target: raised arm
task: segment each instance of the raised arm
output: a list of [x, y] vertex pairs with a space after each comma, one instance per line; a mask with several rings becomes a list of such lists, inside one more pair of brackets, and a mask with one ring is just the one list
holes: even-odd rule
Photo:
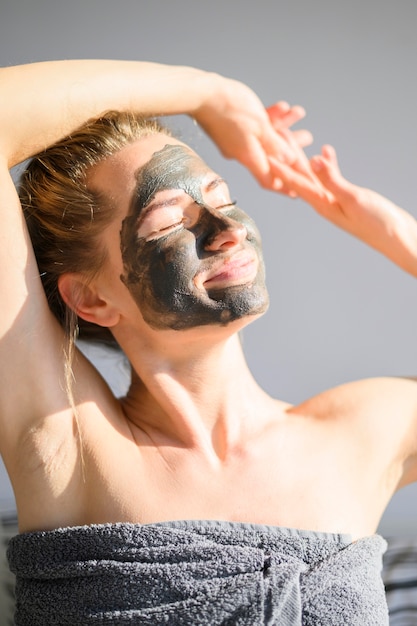
[[[241, 83], [218, 75], [193, 68], [132, 61], [75, 60], [37, 63], [0, 69], [0, 291], [1, 295], [0, 320], [0, 445], [2, 450], [18, 432], [25, 432], [29, 419], [56, 411], [65, 405], [66, 398], [62, 383], [62, 332], [49, 310], [43, 291], [32, 249], [26, 230], [19, 201], [8, 169], [12, 167], [69, 134], [83, 123], [109, 110], [135, 111], [145, 116], [184, 114], [192, 116], [210, 135], [225, 156], [239, 160], [248, 167], [264, 186], [272, 185], [273, 180], [268, 155], [277, 153], [290, 161], [294, 158], [293, 149], [280, 131], [303, 117], [303, 109], [290, 107], [285, 103], [278, 103], [267, 111], [253, 91]], [[306, 142], [306, 135], [298, 135], [300, 142]]]
[[[190, 67], [165, 65], [145, 62], [96, 60], [74, 60], [37, 63], [0, 69], [0, 93], [4, 94], [0, 101], [1, 125], [0, 151], [6, 158], [10, 168], [66, 135], [87, 120], [111, 109], [137, 111], [145, 116], [187, 114], [195, 118], [212, 138], [225, 156], [236, 159], [249, 168], [262, 184], [267, 185], [270, 171], [269, 155], [278, 154], [291, 161], [295, 156], [286, 138], [281, 136], [280, 129], [287, 128], [305, 115], [302, 107], [290, 107], [283, 101], [270, 107], [268, 112], [251, 89], [238, 81]], [[310, 142], [309, 133], [299, 131], [296, 137], [303, 146]]]
[[[344, 178], [340, 171], [335, 150], [327, 145], [322, 148], [322, 153], [312, 158], [309, 163], [300, 150], [295, 166], [290, 167], [275, 158], [270, 159], [276, 175], [281, 178], [287, 190], [291, 190], [307, 202], [322, 216], [336, 225], [364, 242], [388, 258], [404, 270], [417, 277], [417, 222], [413, 216], [383, 196], [371, 190], [353, 184]], [[294, 151], [298, 149], [292, 141]]]
[[162, 113], [170, 114], [195, 112], [204, 102], [216, 82], [216, 76], [192, 68], [168, 66], [149, 63], [96, 60], [76, 60], [47, 62], [4, 68], [0, 72], [0, 91], [8, 96], [1, 99], [1, 152], [8, 155], [10, 167], [39, 151], [69, 133], [88, 119], [110, 109], [135, 110], [147, 115]]
[[[414, 217], [378, 193], [355, 185], [344, 178], [339, 169], [335, 150], [330, 146], [324, 146], [321, 153], [308, 161], [301, 150], [292, 167], [272, 158], [275, 173], [282, 181], [287, 191], [292, 191], [307, 202], [323, 217], [375, 249], [410, 274], [417, 277], [417, 223]], [[363, 446], [367, 465], [363, 472], [368, 476], [376, 468], [384, 473], [383, 480], [378, 476], [376, 493], [380, 493], [384, 507], [396, 489], [417, 480], [417, 379], [385, 378], [351, 383], [338, 390], [328, 392], [325, 400], [321, 399], [318, 405], [327, 407], [329, 416], [343, 408], [347, 415], [346, 426], [347, 432], [357, 438], [356, 447]], [[300, 410], [309, 412], [309, 406], [307, 402]]]

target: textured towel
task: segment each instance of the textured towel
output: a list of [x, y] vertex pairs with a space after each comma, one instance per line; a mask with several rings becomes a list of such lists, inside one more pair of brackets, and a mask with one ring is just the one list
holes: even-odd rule
[[115, 625], [254, 626], [337, 626], [341, 625], [382, 626], [388, 624], [387, 609], [381, 576], [382, 558], [386, 545], [382, 537], [374, 536], [350, 543], [348, 536], [240, 523], [201, 521], [187, 521], [145, 525], [131, 524], [110, 524], [70, 528], [16, 535], [9, 544], [8, 556], [10, 568], [16, 575], [16, 626]]
[[383, 570], [382, 574], [385, 588], [390, 619], [390, 626], [417, 626], [417, 536], [397, 536], [388, 538], [388, 547], [383, 559]]

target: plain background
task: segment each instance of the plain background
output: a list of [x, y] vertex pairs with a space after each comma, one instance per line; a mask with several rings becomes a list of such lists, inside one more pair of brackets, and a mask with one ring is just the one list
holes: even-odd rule
[[[51, 59], [88, 57], [150, 60], [164, 63], [193, 65], [237, 78], [249, 84], [267, 105], [281, 98], [305, 106], [308, 115], [302, 125], [314, 132], [315, 142], [308, 154], [315, 154], [323, 143], [332, 143], [338, 150], [340, 164], [346, 176], [357, 183], [378, 190], [417, 216], [416, 195], [417, 86], [416, 75], [417, 41], [417, 2], [413, 0], [300, 0], [247, 2], [243, 0], [70, 0], [0, 0], [0, 64], [7, 65]], [[417, 375], [417, 283], [383, 258], [318, 217], [306, 204], [264, 191], [238, 163], [225, 161], [194, 124], [175, 118], [174, 126], [228, 181], [233, 194], [243, 208], [254, 216], [263, 234], [271, 306], [267, 315], [244, 332], [244, 345], [251, 368], [259, 382], [271, 395], [296, 403], [327, 388], [358, 378], [391, 375]], [[417, 517], [417, 489], [414, 485], [396, 495], [379, 528], [384, 534], [415, 532]], [[5, 507], [12, 494], [3, 470], [0, 494]]]

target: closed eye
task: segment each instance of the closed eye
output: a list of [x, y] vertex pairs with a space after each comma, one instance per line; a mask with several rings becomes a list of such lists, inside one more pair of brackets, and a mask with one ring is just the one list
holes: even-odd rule
[[185, 218], [182, 218], [182, 219], [176, 222], [166, 226], [161, 227], [158, 229], [151, 232], [147, 235], [147, 238], [152, 238], [152, 237], [161, 233], [167, 232], [178, 227], [183, 225], [185, 221]]
[[[184, 196], [180, 196], [153, 203], [147, 209], [141, 217], [139, 222], [138, 235], [145, 238], [147, 240], [151, 240], [171, 233], [183, 227], [189, 227], [193, 225], [198, 218], [199, 208], [199, 204], [190, 198], [188, 199], [193, 201], [186, 206], [184, 204]], [[228, 201], [223, 204], [214, 205], [216, 210], [220, 211], [230, 209], [236, 206], [236, 201]]]
[[237, 201], [233, 201], [226, 204], [216, 207], [217, 210], [221, 210], [227, 208], [234, 207], [237, 205]]
[[183, 193], [182, 194], [152, 202], [140, 218], [137, 227], [138, 236], [147, 239], [152, 239], [157, 237], [162, 234], [166, 234], [171, 231], [181, 226], [186, 220], [186, 215], [190, 209], [189, 204], [195, 204], [198, 211], [195, 201], [190, 202], [191, 198]]
[[[188, 221], [186, 217], [183, 216], [178, 220], [160, 227], [148, 233], [147, 238], [151, 238], [157, 236], [158, 234], [165, 233], [165, 234], [182, 226]], [[233, 201], [216, 207], [216, 210], [220, 210], [227, 209], [235, 207], [238, 201]]]

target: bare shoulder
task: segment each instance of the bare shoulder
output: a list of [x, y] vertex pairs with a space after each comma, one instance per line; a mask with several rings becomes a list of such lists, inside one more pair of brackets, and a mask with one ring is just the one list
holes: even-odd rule
[[319, 417], [341, 419], [348, 417], [352, 419], [364, 410], [377, 409], [378, 413], [382, 409], [392, 410], [411, 409], [417, 409], [417, 379], [402, 377], [380, 377], [378, 378], [370, 378], [346, 383], [327, 390], [290, 409], [294, 412], [304, 411], [306, 409]]
[[371, 457], [373, 453], [384, 462], [401, 465], [402, 471], [399, 487], [417, 480], [417, 380], [413, 378], [397, 377], [381, 377], [350, 382], [325, 391], [290, 409], [290, 414], [311, 415], [318, 423], [332, 424], [336, 431], [365, 449]]

